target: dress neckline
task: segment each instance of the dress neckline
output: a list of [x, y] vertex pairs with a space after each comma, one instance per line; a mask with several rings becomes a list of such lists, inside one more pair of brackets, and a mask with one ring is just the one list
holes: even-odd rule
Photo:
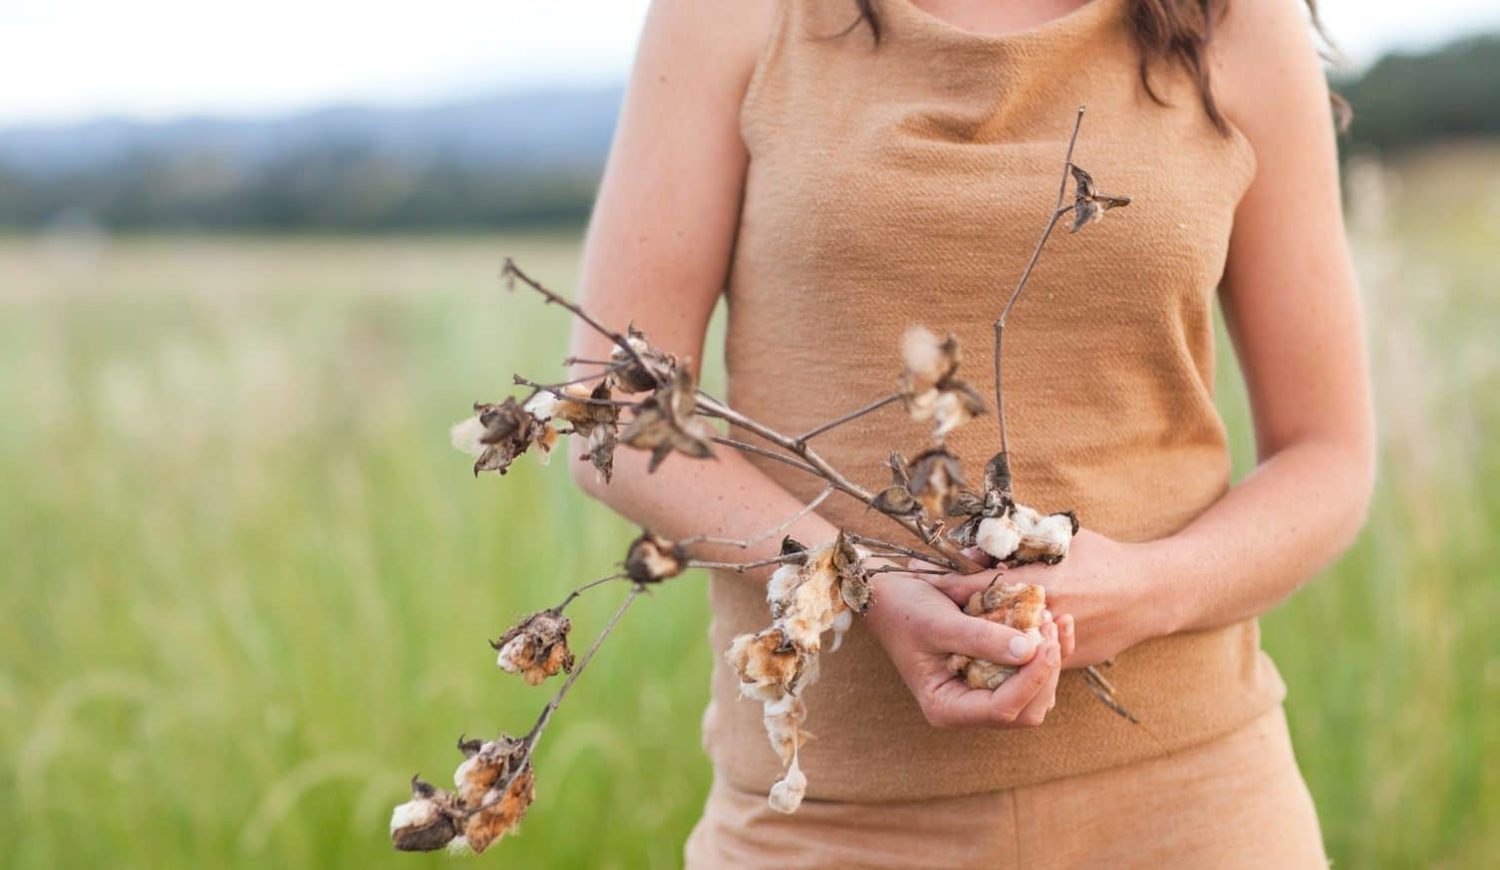
[[1066, 13], [1025, 29], [998, 34], [987, 34], [966, 29], [950, 22], [921, 7], [913, 0], [887, 0], [885, 5], [895, 8], [904, 26], [908, 26], [915, 32], [922, 32], [969, 45], [1003, 48], [1030, 44], [1060, 36], [1105, 17], [1118, 0], [1092, 0]]

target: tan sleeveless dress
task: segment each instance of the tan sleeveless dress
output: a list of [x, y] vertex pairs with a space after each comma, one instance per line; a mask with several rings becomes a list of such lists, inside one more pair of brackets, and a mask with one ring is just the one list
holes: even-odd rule
[[[1169, 106], [1154, 104], [1140, 86], [1120, 0], [1098, 0], [1030, 32], [994, 37], [961, 31], [905, 0], [879, 2], [884, 37], [876, 48], [866, 26], [837, 37], [855, 17], [852, 1], [784, 0], [772, 37], [755, 70], [740, 117], [751, 160], [728, 292], [728, 398], [734, 406], [787, 432], [797, 432], [893, 389], [900, 335], [911, 322], [957, 333], [967, 350], [966, 377], [989, 396], [991, 322], [1021, 271], [1054, 200], [1076, 106], [1088, 106], [1074, 158], [1109, 192], [1130, 194], [1135, 203], [1077, 235], [1055, 234], [1006, 332], [1007, 406], [1019, 499], [1047, 511], [1074, 509], [1084, 525], [1119, 540], [1142, 541], [1173, 534], [1221, 497], [1229, 483], [1225, 430], [1214, 408], [1212, 300], [1223, 269], [1234, 209], [1254, 173], [1253, 152], [1243, 136], [1216, 133], [1185, 78], [1164, 67], [1153, 79]], [[1156, 640], [1121, 654], [1109, 677], [1150, 730], [1131, 726], [1093, 700], [1074, 672], [1064, 674], [1057, 706], [1043, 727], [1026, 731], [931, 730], [881, 648], [858, 624], [841, 650], [823, 657], [822, 678], [807, 692], [814, 740], [801, 755], [812, 799], [839, 802], [908, 801], [995, 792], [1138, 762], [1224, 736], [1277, 709], [1284, 687], [1249, 622]], [[762, 730], [760, 705], [739, 700], [733, 673], [719, 662], [704, 737], [722, 786], [762, 795], [781, 770]], [[819, 447], [838, 466], [873, 488], [884, 484], [888, 450], [920, 451], [926, 434], [894, 409], [820, 436]], [[768, 622], [762, 588], [731, 574], [712, 579], [713, 647]], [[992, 415], [961, 429], [950, 442], [975, 480], [998, 443]], [[843, 527], [892, 537], [894, 526], [849, 499], [828, 504], [820, 513]], [[766, 460], [763, 471], [800, 498], [814, 497], [821, 482]]]

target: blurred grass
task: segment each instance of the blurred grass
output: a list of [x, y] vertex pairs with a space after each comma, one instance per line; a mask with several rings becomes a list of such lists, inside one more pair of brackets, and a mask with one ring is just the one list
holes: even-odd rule
[[[498, 676], [483, 640], [616, 561], [631, 530], [571, 489], [565, 471], [522, 460], [507, 479], [466, 480], [466, 461], [446, 445], [445, 431], [473, 399], [505, 394], [510, 371], [548, 372], [567, 326], [560, 312], [500, 297], [494, 273], [507, 253], [561, 289], [573, 287], [576, 238], [536, 236], [477, 239], [0, 239], [0, 659], [0, 864], [17, 867], [428, 866], [448, 859], [393, 855], [385, 838], [387, 815], [413, 771], [441, 782], [455, 764], [454, 737], [526, 728], [548, 694]], [[1500, 187], [1474, 186], [1500, 155], [1468, 151], [1416, 160], [1396, 175], [1362, 164], [1351, 178], [1354, 231], [1369, 309], [1383, 435], [1381, 492], [1366, 533], [1343, 561], [1265, 621], [1265, 639], [1290, 685], [1290, 720], [1337, 867], [1491, 867], [1500, 855], [1500, 641], [1488, 622], [1499, 611], [1500, 367], [1492, 257], [1500, 242]], [[539, 799], [519, 834], [495, 852], [509, 866], [674, 867], [707, 787], [708, 769], [697, 738], [710, 664], [702, 583], [668, 584], [627, 620], [575, 693], [539, 755]], [[1249, 466], [1248, 414], [1227, 356], [1220, 387], [1241, 470]], [[596, 628], [616, 603], [614, 590], [576, 605], [582, 630]]]

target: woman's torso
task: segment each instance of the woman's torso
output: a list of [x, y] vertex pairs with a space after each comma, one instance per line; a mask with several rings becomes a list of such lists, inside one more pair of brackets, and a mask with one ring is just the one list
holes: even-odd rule
[[[913, 322], [959, 335], [965, 349], [965, 377], [989, 395], [991, 323], [1023, 268], [1053, 205], [1076, 106], [1088, 105], [1074, 158], [1107, 191], [1132, 195], [1134, 204], [1076, 235], [1056, 233], [1006, 327], [1006, 401], [1018, 499], [1047, 511], [1074, 509], [1085, 526], [1120, 540], [1151, 540], [1181, 529], [1228, 488], [1229, 463], [1223, 426], [1214, 408], [1212, 297], [1222, 271], [1235, 204], [1255, 171], [1252, 151], [1239, 133], [1223, 137], [1211, 126], [1186, 79], [1165, 68], [1152, 79], [1169, 106], [1154, 104], [1138, 83], [1135, 53], [1123, 25], [1123, 0], [1099, 0], [1034, 30], [997, 38], [966, 33], [901, 0], [880, 2], [882, 38], [877, 48], [865, 26], [838, 37], [855, 17], [853, 2], [782, 0], [782, 12], [746, 95], [740, 123], [751, 158], [730, 280], [726, 357], [731, 405], [785, 432], [798, 432], [893, 390], [900, 334]], [[815, 740], [802, 755], [814, 799], [875, 800], [969, 793], [1017, 786], [1129, 762], [1226, 733], [1279, 701], [1283, 688], [1248, 623], [1152, 641], [1122, 654], [1109, 676], [1145, 725], [1133, 727], [1096, 702], [1074, 674], [1066, 675], [1046, 726], [1015, 732], [932, 731], [874, 639], [857, 628], [839, 652], [824, 656], [821, 679], [807, 692]], [[734, 786], [763, 790], [777, 777], [780, 765], [763, 737], [759, 705], [738, 702], [735, 677], [720, 663], [704, 738], [719, 770]], [[819, 451], [855, 479], [879, 488], [891, 449], [913, 454], [925, 445], [925, 432], [893, 410], [820, 435]], [[713, 578], [714, 647], [767, 623], [763, 592], [740, 576]], [[955, 432], [949, 443], [975, 479], [998, 442], [992, 415]], [[837, 525], [890, 537], [893, 525], [846, 499], [821, 510]], [[811, 499], [822, 482], [765, 460], [761, 468], [793, 493]]]

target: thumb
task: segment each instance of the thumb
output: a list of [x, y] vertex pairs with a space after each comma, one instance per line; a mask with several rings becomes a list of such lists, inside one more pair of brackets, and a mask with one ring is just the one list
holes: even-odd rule
[[972, 574], [962, 574], [954, 573], [932, 576], [930, 580], [932, 584], [950, 598], [960, 608], [965, 607], [974, 594], [987, 588], [999, 573], [998, 571], [984, 571]]
[[1022, 665], [1032, 659], [1038, 646], [1038, 639], [1018, 630], [983, 618], [948, 612], [935, 625], [932, 639], [942, 651], [981, 659], [999, 664]]

